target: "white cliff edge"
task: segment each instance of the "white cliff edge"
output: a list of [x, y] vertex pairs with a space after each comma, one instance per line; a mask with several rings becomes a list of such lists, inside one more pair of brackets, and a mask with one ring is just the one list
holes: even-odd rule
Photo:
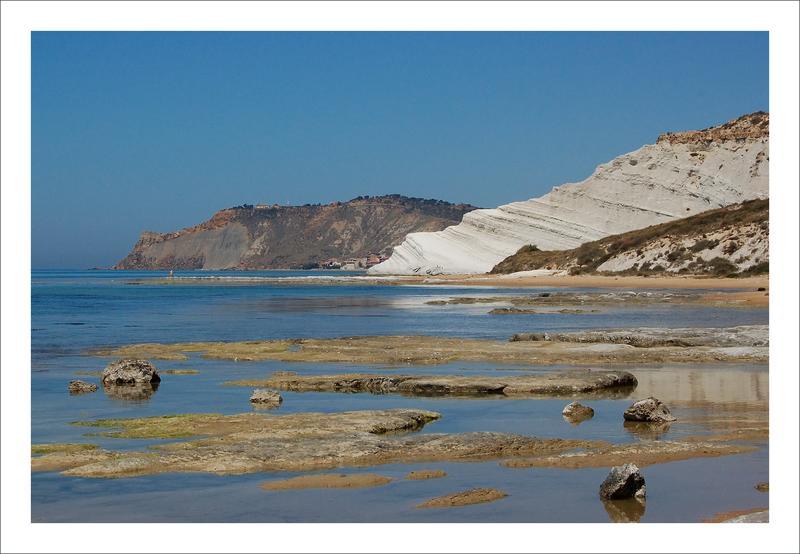
[[751, 199], [768, 197], [768, 160], [769, 156], [768, 115], [760, 111], [707, 130], [662, 135], [655, 144], [645, 146], [599, 166], [590, 177], [581, 182], [554, 187], [551, 192], [538, 198], [508, 204], [492, 209], [480, 209], [465, 214], [461, 223], [437, 232], [409, 233], [388, 260], [371, 268], [368, 272], [376, 274], [484, 273], [526, 244], [532, 244], [543, 250], [564, 250], [607, 236], [645, 227]]

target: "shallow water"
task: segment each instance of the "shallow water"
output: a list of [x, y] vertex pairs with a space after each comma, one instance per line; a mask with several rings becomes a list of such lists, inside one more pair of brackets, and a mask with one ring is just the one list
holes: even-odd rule
[[[76, 372], [101, 370], [110, 359], [87, 356], [86, 351], [95, 347], [152, 341], [169, 342], [395, 334], [423, 334], [504, 339], [517, 332], [641, 326], [693, 327], [768, 323], [768, 310], [671, 305], [629, 305], [590, 314], [488, 315], [494, 305], [426, 305], [426, 301], [461, 296], [527, 295], [538, 291], [373, 285], [256, 284], [244, 286], [209, 284], [147, 284], [147, 279], [164, 277], [164, 272], [47, 272], [33, 272], [32, 287], [32, 442], [93, 442], [112, 449], [141, 449], [154, 442], [83, 436], [87, 429], [70, 425], [71, 421], [113, 417], [135, 417], [192, 412], [239, 413], [250, 410], [248, 388], [221, 386], [227, 380], [265, 377], [274, 370], [290, 370], [307, 375], [350, 372], [455, 373], [499, 374], [554, 370], [550, 368], [461, 363], [388, 369], [354, 365], [205, 360], [197, 355], [181, 362], [155, 361], [159, 369], [198, 369], [198, 375], [162, 375], [162, 384], [149, 399], [136, 402], [110, 398], [103, 392], [70, 397], [65, 388], [70, 378], [98, 382], [98, 376], [76, 376]], [[494, 462], [396, 465], [341, 470], [378, 472], [399, 479], [385, 486], [359, 490], [262, 491], [257, 484], [268, 479], [291, 477], [293, 473], [264, 473], [241, 476], [165, 475], [110, 480], [71, 478], [52, 473], [32, 474], [32, 519], [40, 521], [608, 521], [610, 516], [596, 494], [607, 469], [511, 469]], [[420, 432], [502, 431], [535, 436], [608, 440], [614, 442], [677, 438], [711, 432], [705, 421], [734, 404], [762, 410], [768, 404], [768, 371], [766, 365], [729, 365], [624, 367], [639, 378], [639, 388], [628, 396], [584, 399], [596, 410], [594, 418], [574, 427], [559, 415], [569, 399], [423, 398], [392, 395], [283, 392], [284, 401], [277, 413], [421, 407], [443, 414]], [[768, 447], [751, 454], [668, 463], [645, 468], [649, 498], [641, 521], [698, 521], [719, 512], [767, 506], [768, 495], [753, 490], [755, 483], [768, 480]], [[646, 436], [622, 424], [621, 412], [635, 399], [650, 395], [667, 402], [679, 420], [658, 436]], [[429, 498], [477, 486], [495, 487], [510, 493], [508, 498], [489, 504], [451, 509], [416, 510], [413, 506]], [[425, 481], [403, 481], [402, 476], [412, 469], [445, 468], [447, 478]], [[251, 272], [264, 276], [322, 275], [318, 272]]]

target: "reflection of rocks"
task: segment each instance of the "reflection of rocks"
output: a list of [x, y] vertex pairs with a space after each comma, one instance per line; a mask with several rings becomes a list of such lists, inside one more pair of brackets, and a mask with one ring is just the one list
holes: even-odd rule
[[675, 421], [676, 419], [670, 412], [666, 405], [656, 398], [650, 397], [645, 399], [634, 402], [624, 413], [624, 418], [626, 421], [649, 422], [654, 422], [658, 423]]
[[649, 440], [657, 440], [663, 437], [669, 431], [672, 424], [671, 422], [663, 422], [657, 423], [630, 421], [624, 421], [623, 425], [626, 431], [640, 439]]
[[576, 401], [569, 404], [562, 410], [562, 414], [565, 420], [574, 425], [577, 425], [586, 420], [591, 419], [594, 415], [594, 411], [591, 407], [585, 406]]
[[279, 407], [283, 400], [281, 396], [278, 392], [266, 389], [257, 389], [253, 391], [249, 401], [258, 407], [271, 409]]
[[157, 383], [161, 380], [156, 369], [152, 364], [145, 360], [137, 359], [122, 359], [108, 365], [103, 371], [101, 379], [104, 385], [132, 385], [146, 383]]
[[496, 489], [486, 488], [476, 488], [461, 492], [434, 498], [418, 505], [417, 508], [439, 508], [463, 506], [481, 503], [492, 502], [508, 496], [505, 492]]
[[74, 380], [69, 382], [68, 389], [70, 393], [74, 395], [88, 393], [97, 391], [98, 387], [96, 384], [94, 384], [79, 380]]
[[157, 390], [159, 386], [158, 382], [142, 383], [127, 385], [104, 384], [103, 388], [106, 395], [113, 399], [132, 402], [140, 402], [149, 400]]
[[611, 471], [601, 485], [599, 491], [601, 498], [609, 500], [627, 499], [635, 497], [643, 499], [646, 495], [645, 481], [638, 468], [635, 464], [627, 463], [625, 465], [613, 467]]
[[646, 503], [641, 499], [635, 498], [620, 500], [602, 500], [603, 505], [611, 521], [615, 523], [626, 523], [639, 522], [646, 510]]
[[485, 395], [526, 396], [541, 395], [564, 396], [591, 393], [605, 396], [607, 392], [612, 394], [621, 391], [626, 396], [636, 385], [636, 378], [626, 371], [607, 371], [586, 370], [534, 375], [518, 375], [501, 377], [473, 375], [440, 375], [436, 376], [360, 374], [288, 376], [273, 376], [265, 380], [245, 380], [226, 383], [237, 386], [261, 386], [293, 391], [368, 392], [375, 394], [395, 393], [418, 396], [457, 395]]

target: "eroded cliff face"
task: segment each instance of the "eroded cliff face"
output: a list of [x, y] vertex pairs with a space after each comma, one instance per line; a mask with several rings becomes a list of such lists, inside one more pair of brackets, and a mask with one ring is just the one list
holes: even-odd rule
[[465, 215], [462, 222], [439, 232], [409, 234], [388, 260], [370, 269], [371, 273], [400, 274], [429, 273], [484, 273], [525, 245], [531, 244], [542, 250], [566, 250], [607, 236], [677, 219], [751, 199], [768, 197], [769, 114], [758, 112], [709, 129], [661, 135], [655, 144], [645, 146], [599, 166], [591, 176], [582, 182], [558, 186], [542, 197], [489, 209], [476, 210]]
[[470, 205], [390, 195], [379, 197], [362, 197], [346, 202], [338, 202], [326, 205], [284, 206], [243, 206], [221, 210], [210, 219], [196, 226], [169, 233], [144, 232], [130, 253], [116, 265], [114, 269], [267, 269], [300, 267], [330, 258], [360, 257], [372, 253], [386, 253], [409, 233], [437, 231], [459, 222], [464, 214], [476, 208]]
[[585, 243], [573, 250], [545, 251], [526, 246], [494, 267], [491, 273], [509, 273], [543, 269], [567, 272], [571, 274], [589, 273], [638, 274], [701, 274], [721, 276], [746, 275], [769, 273], [769, 199], [756, 199], [672, 221]]

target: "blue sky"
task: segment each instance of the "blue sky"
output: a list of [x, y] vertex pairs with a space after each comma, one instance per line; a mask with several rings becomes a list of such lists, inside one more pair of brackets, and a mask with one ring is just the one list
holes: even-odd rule
[[541, 195], [557, 184], [585, 179], [598, 164], [654, 140], [660, 132], [707, 127], [755, 110], [768, 110], [768, 33], [64, 33], [34, 32], [32, 40], [32, 267], [80, 268], [111, 265], [126, 254], [142, 230], [169, 231], [202, 222], [219, 209], [244, 203], [325, 203], [357, 196], [396, 193], [490, 206]]

